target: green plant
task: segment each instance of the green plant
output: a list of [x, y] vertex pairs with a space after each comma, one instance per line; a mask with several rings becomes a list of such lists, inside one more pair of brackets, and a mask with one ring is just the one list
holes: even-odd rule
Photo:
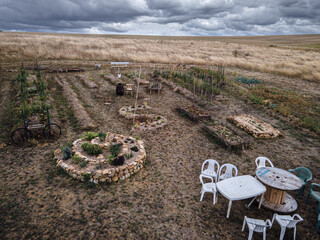
[[64, 147], [62, 151], [63, 155], [63, 156], [64, 159], [68, 159], [72, 157], [72, 152], [70, 148], [68, 147]]
[[92, 176], [88, 173], [85, 173], [81, 176], [83, 176], [83, 180], [85, 181], [89, 181], [91, 177]]
[[105, 141], [106, 135], [106, 133], [99, 133], [98, 136], [101, 142]]
[[84, 142], [81, 146], [82, 149], [90, 155], [98, 155], [102, 153], [102, 150], [100, 146], [96, 144], [85, 143]]
[[82, 168], [86, 166], [88, 164], [83, 160], [81, 160], [80, 164], [80, 168], [81, 166]]
[[115, 145], [110, 145], [110, 151], [112, 155], [117, 156], [118, 156], [121, 151], [122, 147], [122, 144], [113, 144]]
[[99, 133], [93, 132], [86, 132], [80, 137], [88, 141], [90, 141], [95, 138], [99, 136]]
[[138, 140], [141, 138], [138, 136], [136, 136], [135, 139]]
[[81, 157], [77, 156], [79, 155], [76, 155], [72, 156], [72, 163], [75, 164], [79, 164], [80, 160], [81, 162]]
[[107, 156], [107, 160], [111, 163], [113, 160], [115, 156], [111, 154]]
[[129, 159], [133, 157], [133, 154], [131, 150], [130, 153], [126, 153], [125, 156], [128, 160]]

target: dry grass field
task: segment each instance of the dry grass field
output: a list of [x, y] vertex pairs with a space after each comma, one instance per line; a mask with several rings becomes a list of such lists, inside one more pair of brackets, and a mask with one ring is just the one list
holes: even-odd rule
[[[314, 174], [311, 182], [320, 183], [320, 151], [320, 51], [308, 47], [319, 45], [318, 35], [254, 37], [182, 37], [83, 35], [19, 33], [0, 32], [0, 219], [0, 239], [248, 239], [248, 230], [241, 231], [244, 216], [271, 220], [274, 213], [264, 208], [258, 209], [257, 203], [246, 209], [247, 200], [233, 202], [230, 218], [226, 218], [228, 202], [220, 193], [216, 205], [212, 205], [212, 195], [207, 194], [201, 203], [199, 175], [203, 161], [209, 158], [216, 159], [220, 164], [231, 163], [237, 166], [240, 175], [254, 175], [256, 167], [254, 160], [259, 156], [267, 156], [277, 168], [287, 169], [304, 166]], [[144, 168], [129, 178], [117, 182], [96, 184], [74, 180], [57, 166], [53, 159], [53, 150], [67, 145], [83, 133], [83, 128], [89, 126], [96, 132], [111, 132], [139, 138], [145, 143], [147, 158]], [[52, 121], [58, 123], [62, 129], [62, 136], [56, 141], [50, 141], [40, 136], [22, 148], [11, 143], [10, 136], [12, 129], [21, 126], [21, 88], [17, 79], [22, 61], [30, 76], [37, 73], [31, 69], [37, 59], [41, 67], [45, 65], [49, 68], [40, 72], [47, 91], [46, 102], [50, 107]], [[270, 124], [283, 133], [284, 137], [273, 139], [257, 139], [234, 126], [251, 144], [245, 151], [227, 149], [203, 131], [201, 122], [194, 122], [177, 112], [177, 106], [196, 105], [212, 117], [213, 122], [225, 122], [229, 115], [249, 114]], [[143, 80], [155, 81], [160, 76], [165, 80], [160, 94], [150, 94], [145, 87], [141, 87], [138, 103], [142, 105], [144, 98], [149, 98], [151, 112], [165, 117], [169, 121], [167, 126], [152, 132], [132, 132], [132, 121], [119, 116], [119, 109], [135, 102], [135, 95], [116, 96], [115, 83], [109, 77], [117, 75], [117, 70], [110, 66], [110, 61], [131, 61], [130, 67], [122, 69], [121, 82], [136, 84], [133, 73], [138, 74], [140, 66]], [[319, 234], [313, 234], [317, 219], [316, 211], [318, 204], [313, 198], [305, 203], [309, 182], [304, 193], [299, 199], [295, 190], [289, 192], [298, 202], [297, 213], [305, 219], [297, 225], [297, 239], [320, 239]], [[212, 97], [207, 89], [204, 78], [200, 81], [201, 74], [209, 74], [209, 64], [216, 71], [218, 66], [225, 66], [225, 82], [221, 86], [215, 85]], [[197, 98], [188, 98], [169, 84], [194, 91], [188, 73], [198, 71]], [[276, 222], [272, 228], [267, 230], [267, 239], [279, 239], [280, 227]], [[85, 72], [50, 73], [50, 68], [83, 68]], [[29, 118], [38, 100], [37, 95], [32, 95], [25, 106], [29, 109]], [[293, 239], [293, 230], [287, 230], [285, 239]], [[112, 97], [112, 105], [105, 105], [106, 100]], [[254, 233], [254, 239], [262, 238], [262, 234]], [[101, 69], [95, 69], [94, 63], [102, 64]]]
[[230, 66], [262, 72], [275, 73], [291, 77], [296, 77], [318, 82], [320, 81], [320, 52], [315, 48], [303, 48], [303, 46], [320, 46], [319, 35], [311, 35], [276, 37], [215, 37], [173, 37], [141, 37], [133, 36], [126, 38], [122, 36], [112, 37], [101, 35], [77, 35], [55, 34], [14, 33], [0, 32], [0, 39], [1, 61], [7, 61], [18, 62], [38, 59], [39, 61], [48, 60], [71, 60], [116, 61], [124, 59], [132, 62], [149, 63], [213, 65]]

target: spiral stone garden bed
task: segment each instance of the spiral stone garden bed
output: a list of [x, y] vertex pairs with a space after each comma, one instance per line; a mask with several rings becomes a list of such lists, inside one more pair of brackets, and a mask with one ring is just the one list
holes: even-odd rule
[[134, 125], [131, 130], [153, 130], [164, 127], [167, 123], [167, 119], [164, 117], [160, 115], [153, 114], [149, 114], [148, 115], [147, 110], [152, 108], [146, 105], [138, 105], [135, 113], [134, 114], [135, 108], [134, 106], [126, 106], [122, 107], [119, 111], [119, 114], [127, 119], [133, 119], [134, 117], [135, 121]]
[[[66, 150], [57, 149], [54, 153], [54, 157], [57, 163], [57, 166], [62, 168], [74, 178], [83, 181], [90, 181], [95, 183], [102, 182], [109, 182], [126, 179], [134, 173], [138, 172], [143, 166], [146, 159], [146, 154], [143, 142], [132, 137], [130, 137], [108, 132], [105, 137], [106, 138], [96, 137], [90, 140], [86, 140], [86, 138], [79, 138], [72, 143], [71, 152], [73, 153], [66, 157]], [[89, 153], [85, 151], [84, 145], [88, 145], [93, 146], [97, 149], [102, 150], [95, 154]], [[113, 155], [115, 148], [119, 148], [117, 154]]]

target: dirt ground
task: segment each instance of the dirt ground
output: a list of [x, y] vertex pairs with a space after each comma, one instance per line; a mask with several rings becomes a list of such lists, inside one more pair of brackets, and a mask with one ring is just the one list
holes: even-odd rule
[[[244, 133], [251, 141], [250, 148], [243, 153], [228, 150], [219, 145], [204, 133], [200, 123], [195, 123], [183, 117], [176, 111], [176, 107], [193, 103], [183, 96], [164, 86], [160, 94], [150, 94], [142, 88], [138, 102], [142, 104], [143, 96], [151, 99], [152, 112], [168, 118], [168, 126], [153, 132], [131, 132], [132, 122], [120, 117], [118, 111], [122, 106], [135, 103], [132, 95], [115, 96], [115, 86], [104, 78], [103, 74], [110, 70], [95, 70], [89, 66], [84, 74], [97, 84], [98, 88], [88, 88], [84, 81], [77, 77], [78, 73], [43, 74], [47, 81], [50, 101], [53, 106], [53, 119], [62, 126], [62, 136], [57, 142], [40, 141], [37, 146], [20, 148], [10, 144], [9, 135], [12, 112], [11, 107], [16, 104], [16, 92], [13, 81], [18, 73], [2, 71], [0, 77], [1, 81], [0, 100], [0, 142], [8, 145], [0, 150], [0, 207], [0, 239], [248, 239], [248, 229], [241, 231], [244, 216], [265, 219], [272, 219], [273, 212], [263, 208], [259, 210], [256, 202], [249, 211], [243, 205], [251, 200], [237, 201], [233, 202], [230, 218], [226, 218], [228, 201], [220, 194], [217, 205], [212, 205], [212, 194], [206, 194], [201, 203], [199, 175], [203, 161], [209, 158], [216, 159], [220, 164], [231, 163], [237, 166], [240, 175], [248, 174], [253, 175], [256, 167], [254, 161], [257, 156], [267, 156], [276, 167], [287, 169], [303, 166], [309, 168], [313, 174], [313, 182], [320, 182], [319, 168], [320, 164], [319, 152], [320, 146], [319, 136], [304, 129], [295, 129], [257, 106], [246, 103], [238, 98], [227, 94], [228, 103], [216, 102], [208, 110], [214, 120], [225, 120], [229, 115], [242, 114], [249, 114], [261, 119], [282, 131], [285, 137], [274, 140], [258, 140]], [[62, 87], [57, 83], [56, 78], [67, 82], [78, 98], [83, 107], [97, 127], [95, 132], [112, 132], [139, 137], [145, 144], [147, 158], [146, 167], [128, 179], [110, 184], [93, 185], [76, 181], [57, 169], [53, 160], [53, 150], [79, 136], [82, 132], [80, 122], [76, 118], [63, 93]], [[296, 212], [305, 220], [297, 225], [297, 239], [320, 239], [319, 234], [313, 234], [316, 223], [316, 214], [317, 202], [311, 198], [308, 203], [304, 202], [310, 184], [301, 198], [297, 198], [297, 191], [291, 193], [297, 201], [299, 206]], [[319, 84], [267, 74], [236, 70], [247, 77], [257, 76], [268, 84], [286, 89], [301, 90], [315, 98], [319, 98]], [[280, 234], [280, 227], [276, 222], [271, 230], [267, 230], [267, 239], [277, 239]], [[105, 99], [111, 95], [113, 99], [111, 106], [104, 105]], [[293, 230], [287, 230], [286, 239], [293, 239]], [[259, 240], [263, 235], [255, 233], [254, 237]], [[124, 81], [133, 81], [123, 76]]]

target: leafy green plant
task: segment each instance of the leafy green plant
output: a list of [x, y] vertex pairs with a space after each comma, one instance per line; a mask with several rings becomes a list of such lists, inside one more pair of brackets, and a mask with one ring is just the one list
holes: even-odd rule
[[72, 157], [72, 152], [70, 148], [68, 147], [64, 147], [62, 151], [63, 155], [63, 156], [64, 159], [68, 159]]
[[98, 155], [102, 153], [102, 150], [100, 146], [96, 144], [85, 143], [84, 142], [81, 146], [82, 149], [90, 155]]
[[110, 151], [112, 155], [117, 156], [118, 156], [121, 151], [122, 147], [122, 144], [113, 144], [115, 145], [110, 145]]

